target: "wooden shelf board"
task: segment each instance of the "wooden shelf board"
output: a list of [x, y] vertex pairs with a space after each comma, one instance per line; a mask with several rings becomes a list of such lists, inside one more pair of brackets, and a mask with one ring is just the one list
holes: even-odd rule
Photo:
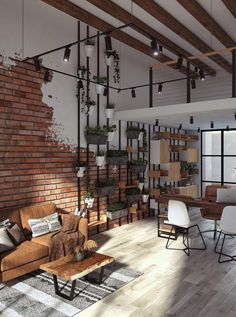
[[99, 225], [104, 224], [107, 222], [103, 220], [99, 220], [101, 221], [93, 221], [89, 223], [88, 222], [88, 227], [95, 227]]

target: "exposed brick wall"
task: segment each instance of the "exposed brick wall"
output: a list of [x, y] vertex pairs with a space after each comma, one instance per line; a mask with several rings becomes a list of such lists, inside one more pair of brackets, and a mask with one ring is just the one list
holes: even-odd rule
[[[76, 154], [71, 152], [68, 147], [61, 148], [57, 142], [48, 140], [47, 135], [48, 129], [52, 125], [53, 109], [42, 102], [42, 93], [41, 89], [43, 81], [43, 74], [34, 70], [34, 66], [19, 62], [17, 65], [8, 70], [0, 68], [0, 184], [1, 188], [0, 195], [0, 209], [13, 209], [27, 205], [46, 202], [55, 202], [57, 206], [68, 211], [74, 211], [77, 206], [78, 200], [78, 194], [77, 179], [74, 167], [75, 167], [77, 159]], [[95, 184], [97, 177], [97, 170], [93, 153], [89, 153], [89, 174], [91, 185]], [[90, 221], [97, 220], [97, 212], [98, 208], [97, 201], [95, 199], [94, 210], [90, 212]], [[101, 214], [105, 213], [107, 201], [106, 196], [99, 199]], [[109, 177], [118, 178], [118, 171], [113, 170], [111, 166], [109, 172]], [[86, 149], [80, 149], [81, 157], [81, 161], [86, 161], [87, 155]], [[86, 188], [85, 177], [81, 181], [81, 198]], [[121, 179], [126, 180], [127, 175], [126, 168], [123, 167], [121, 173]], [[114, 195], [110, 196], [110, 202], [114, 201], [118, 199], [118, 190]], [[106, 169], [100, 172], [100, 179], [106, 178]], [[118, 226], [118, 220], [110, 223], [110, 227]], [[101, 225], [100, 231], [106, 230], [106, 225]], [[96, 232], [96, 228], [91, 228], [91, 232]], [[121, 222], [125, 222], [124, 218]], [[83, 206], [83, 200], [81, 202]]]

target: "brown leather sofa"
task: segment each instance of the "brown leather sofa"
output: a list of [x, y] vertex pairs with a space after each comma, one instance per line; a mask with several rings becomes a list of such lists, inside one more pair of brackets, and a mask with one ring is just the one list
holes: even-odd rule
[[[49, 261], [49, 253], [51, 242], [51, 235], [54, 233], [49, 233], [35, 238], [31, 238], [31, 231], [28, 222], [28, 218], [39, 218], [47, 216], [57, 211], [62, 218], [63, 214], [58, 211], [54, 203], [45, 204], [37, 205], [21, 208], [17, 210], [5, 212], [6, 211], [0, 212], [0, 222], [8, 218], [12, 222], [17, 223], [22, 229], [27, 240], [18, 245], [14, 250], [0, 254], [0, 282], [4, 282], [38, 269], [40, 265]], [[79, 225], [79, 230], [85, 237], [85, 242], [88, 238], [88, 222], [86, 218], [81, 218]]]

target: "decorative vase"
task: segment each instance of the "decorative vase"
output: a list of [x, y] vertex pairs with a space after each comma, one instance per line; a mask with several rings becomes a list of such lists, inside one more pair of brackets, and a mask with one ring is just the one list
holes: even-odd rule
[[114, 109], [112, 108], [105, 108], [105, 114], [107, 119], [112, 119], [114, 114]]
[[113, 130], [112, 132], [108, 132], [108, 137], [107, 141], [109, 142], [113, 142], [112, 141], [114, 137], [115, 132]]
[[107, 66], [111, 66], [112, 65], [113, 57], [112, 55], [108, 57], [106, 54], [105, 58], [106, 64]]
[[96, 156], [96, 165], [99, 167], [103, 167], [105, 164], [105, 156]]
[[92, 208], [92, 206], [93, 208], [94, 198], [85, 198], [85, 203], [87, 204], [87, 208]]
[[143, 193], [142, 198], [143, 203], [147, 203], [149, 198], [149, 194], [144, 194]]
[[96, 84], [95, 89], [96, 87], [96, 93], [100, 95], [103, 94], [104, 90], [104, 86], [100, 84]]
[[84, 260], [86, 256], [85, 251], [78, 251], [80, 252], [75, 252], [75, 261], [78, 262], [83, 260], [83, 258]]
[[94, 47], [94, 45], [85, 45], [85, 53], [86, 57], [87, 57], [91, 58], [93, 53]]

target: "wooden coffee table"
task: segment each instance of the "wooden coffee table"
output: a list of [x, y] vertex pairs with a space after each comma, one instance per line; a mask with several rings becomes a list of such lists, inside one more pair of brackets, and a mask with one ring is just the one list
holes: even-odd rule
[[[101, 284], [102, 282], [103, 274], [104, 270], [104, 266], [114, 261], [114, 258], [109, 256], [98, 253], [93, 253], [88, 257], [81, 261], [76, 262], [73, 255], [66, 256], [54, 261], [44, 264], [40, 265], [40, 269], [49, 273], [53, 275], [55, 293], [60, 296], [64, 298], [69, 300], [73, 300], [74, 296], [74, 292], [76, 284], [76, 280], [82, 277], [87, 275], [93, 271], [99, 268], [101, 269], [98, 281], [93, 280], [91, 281]], [[69, 295], [63, 293], [59, 290], [57, 278], [60, 277], [68, 281], [72, 281], [71, 291]]]

